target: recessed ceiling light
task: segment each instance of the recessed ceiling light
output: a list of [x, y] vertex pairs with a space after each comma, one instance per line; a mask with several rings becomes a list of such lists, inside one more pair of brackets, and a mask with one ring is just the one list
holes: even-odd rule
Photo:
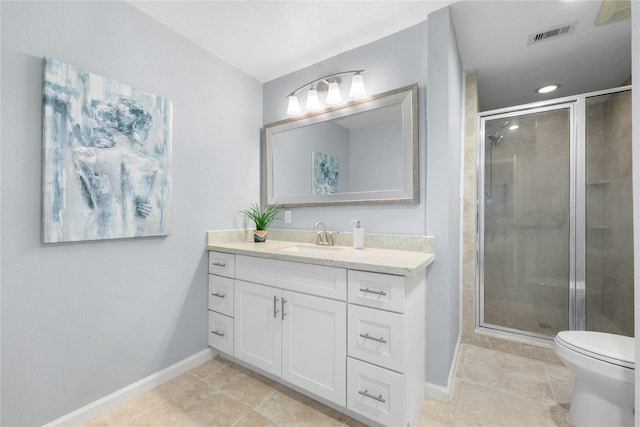
[[510, 128], [507, 129], [511, 130], [515, 130], [519, 128], [519, 125], [515, 124], [508, 127]]
[[546, 85], [539, 88], [535, 90], [536, 93], [543, 94], [549, 93], [556, 90], [557, 89], [562, 85], [558, 84], [549, 84], [551, 85]]

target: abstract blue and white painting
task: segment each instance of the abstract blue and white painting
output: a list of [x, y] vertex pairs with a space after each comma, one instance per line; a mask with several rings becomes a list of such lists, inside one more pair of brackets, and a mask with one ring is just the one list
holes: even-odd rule
[[171, 233], [171, 179], [170, 175], [172, 106], [170, 101], [51, 58], [44, 58], [43, 109], [43, 241], [47, 243], [167, 235]]
[[338, 159], [326, 154], [315, 151], [313, 151], [313, 171], [312, 194], [317, 195], [338, 193], [338, 183], [339, 163]]

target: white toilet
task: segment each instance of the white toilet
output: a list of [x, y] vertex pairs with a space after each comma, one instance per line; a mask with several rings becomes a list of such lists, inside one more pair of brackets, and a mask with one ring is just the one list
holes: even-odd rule
[[591, 426], [598, 427], [634, 426], [634, 392], [635, 372], [634, 338], [606, 333], [586, 331], [562, 331], [557, 334], [554, 343], [554, 350], [567, 367], [571, 369], [575, 375], [569, 415], [574, 424], [578, 427]]

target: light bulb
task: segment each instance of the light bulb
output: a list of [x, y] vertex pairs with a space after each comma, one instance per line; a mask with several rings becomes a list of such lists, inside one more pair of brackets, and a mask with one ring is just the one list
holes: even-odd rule
[[317, 110], [321, 108], [320, 102], [319, 102], [317, 90], [313, 87], [308, 91], [307, 95], [307, 99], [305, 107], [308, 110], [312, 111]]
[[328, 88], [328, 92], [327, 96], [326, 101], [327, 104], [332, 105], [338, 104], [342, 102], [342, 98], [341, 96], [340, 89], [336, 81], [332, 81], [329, 85]]
[[363, 83], [363, 79], [361, 73], [355, 73], [352, 78], [352, 82], [349, 94], [350, 97], [356, 99], [362, 98], [366, 96], [366, 91]]
[[551, 84], [539, 88], [534, 91], [537, 93], [542, 94], [549, 93], [554, 91], [560, 87], [560, 84]]
[[301, 111], [297, 96], [296, 95], [292, 95], [288, 97], [289, 99], [288, 107], [287, 112], [288, 115], [295, 115], [300, 114]]

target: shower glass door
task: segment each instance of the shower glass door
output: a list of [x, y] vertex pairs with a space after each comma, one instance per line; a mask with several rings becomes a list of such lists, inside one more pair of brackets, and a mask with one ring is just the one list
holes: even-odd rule
[[543, 338], [551, 338], [559, 331], [567, 329], [598, 331], [634, 336], [633, 235], [631, 131], [631, 90], [629, 86], [549, 102], [543, 106], [524, 106], [487, 113], [479, 118], [481, 140], [479, 184], [479, 326]]
[[535, 336], [550, 336], [561, 330], [568, 329], [570, 287], [573, 282], [572, 241], [575, 226], [573, 213], [574, 199], [573, 188], [575, 141], [573, 121], [573, 102], [484, 117], [481, 121], [481, 133], [484, 137], [484, 148], [481, 158], [480, 191], [484, 191], [484, 197], [479, 197], [480, 229], [480, 325]]

